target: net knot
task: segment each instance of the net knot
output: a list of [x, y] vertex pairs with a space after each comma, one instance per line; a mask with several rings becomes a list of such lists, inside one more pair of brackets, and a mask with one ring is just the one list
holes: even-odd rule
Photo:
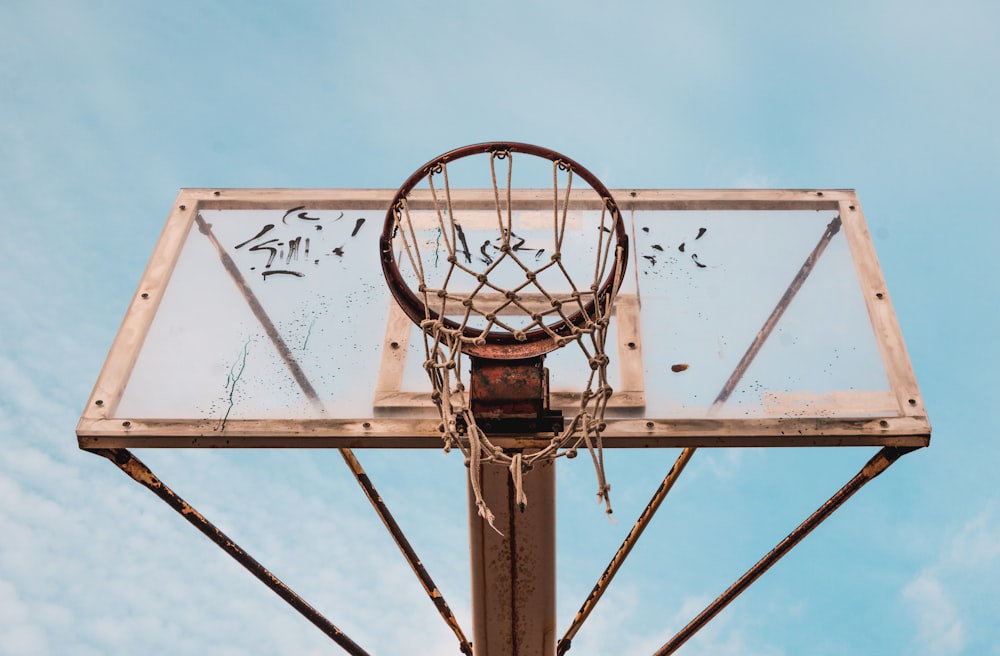
[[606, 354], [602, 354], [591, 357], [589, 361], [590, 367], [593, 370], [597, 370], [607, 366], [609, 362], [609, 358]]

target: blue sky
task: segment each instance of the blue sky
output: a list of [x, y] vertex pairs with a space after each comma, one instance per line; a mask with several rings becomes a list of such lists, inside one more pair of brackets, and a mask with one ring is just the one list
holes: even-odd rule
[[[996, 414], [1000, 277], [995, 250], [1000, 234], [991, 197], [1000, 180], [998, 5], [990, 2], [688, 2], [418, 3], [9, 2], [0, 7], [0, 173], [0, 244], [0, 643], [8, 654], [339, 654], [335, 646], [161, 503], [106, 462], [77, 450], [74, 427], [179, 187], [397, 187], [419, 164], [452, 147], [496, 138], [538, 143], [571, 155], [612, 187], [857, 188], [934, 428], [931, 448], [908, 456], [868, 486], [679, 653], [771, 656], [799, 654], [999, 654], [1000, 498], [993, 473], [1000, 452]], [[139, 455], [180, 493], [367, 649], [378, 654], [457, 654], [456, 646], [333, 452], [146, 452]], [[575, 642], [571, 654], [650, 654], [857, 470], [871, 451], [700, 451], [630, 562]], [[435, 452], [359, 454], [467, 630], [469, 613], [463, 468]], [[615, 453], [617, 526], [592, 508], [591, 470], [561, 469], [559, 627], [565, 627], [675, 454]]]

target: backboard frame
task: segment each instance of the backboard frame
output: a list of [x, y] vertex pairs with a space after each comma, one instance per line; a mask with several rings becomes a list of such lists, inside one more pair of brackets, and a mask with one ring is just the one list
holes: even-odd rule
[[[301, 419], [230, 419], [220, 431], [217, 420], [133, 417], [119, 415], [118, 406], [184, 244], [200, 212], [208, 210], [249, 209], [281, 210], [301, 205], [321, 211], [345, 205], [384, 213], [396, 190], [386, 189], [350, 190], [332, 189], [181, 189], [76, 430], [82, 449], [213, 447], [217, 448], [441, 448], [438, 418], [380, 417]], [[649, 208], [676, 210], [830, 210], [839, 214], [894, 402], [894, 411], [822, 418], [786, 416], [735, 418], [609, 418], [603, 435], [605, 448], [678, 447], [866, 446], [921, 447], [929, 443], [930, 425], [857, 196], [852, 190], [666, 190], [620, 189], [611, 191], [623, 213]], [[506, 448], [527, 448], [548, 436], [502, 436], [495, 441]], [[382, 358], [389, 357], [392, 335], [387, 332]], [[640, 393], [642, 388], [623, 391]]]

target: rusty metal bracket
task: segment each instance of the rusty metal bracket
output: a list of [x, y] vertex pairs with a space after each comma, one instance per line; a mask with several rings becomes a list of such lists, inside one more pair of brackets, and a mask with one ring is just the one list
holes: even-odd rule
[[368, 652], [358, 645], [343, 632], [286, 585], [156, 477], [147, 466], [126, 449], [95, 449], [90, 452], [107, 458], [131, 478], [151, 491], [263, 583], [352, 656], [369, 656]]

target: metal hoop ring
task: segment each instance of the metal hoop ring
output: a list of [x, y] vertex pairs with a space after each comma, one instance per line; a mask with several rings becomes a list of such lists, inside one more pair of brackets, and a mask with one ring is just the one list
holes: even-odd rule
[[[404, 200], [418, 184], [450, 162], [474, 155], [487, 154], [501, 158], [513, 153], [522, 153], [548, 160], [580, 177], [598, 194], [612, 218], [617, 245], [613, 263], [606, 278], [600, 285], [597, 295], [602, 299], [615, 292], [620, 279], [616, 277], [616, 272], [624, 272], [628, 258], [628, 237], [618, 205], [604, 184], [586, 168], [564, 155], [543, 147], [515, 142], [487, 142], [458, 148], [437, 157], [418, 169], [403, 183], [389, 204], [380, 241], [380, 253], [383, 271], [390, 291], [405, 313], [415, 323], [420, 326], [427, 318], [424, 304], [405, 282], [399, 270], [391, 244], [396, 230], [396, 212], [402, 207]], [[485, 344], [478, 340], [465, 344], [463, 351], [481, 357], [497, 359], [519, 359], [539, 356], [562, 346], [563, 339], [553, 340], [549, 331], [564, 337], [571, 337], [575, 327], [580, 327], [589, 315], [593, 317], [596, 301], [592, 299], [583, 310], [548, 326], [548, 330], [538, 329], [522, 333], [523, 341], [516, 339], [514, 334], [507, 331], [491, 331], [485, 335]], [[458, 330], [460, 325], [426, 307], [431, 322], [440, 322], [449, 329]], [[481, 332], [465, 326], [463, 336], [474, 340]]]

